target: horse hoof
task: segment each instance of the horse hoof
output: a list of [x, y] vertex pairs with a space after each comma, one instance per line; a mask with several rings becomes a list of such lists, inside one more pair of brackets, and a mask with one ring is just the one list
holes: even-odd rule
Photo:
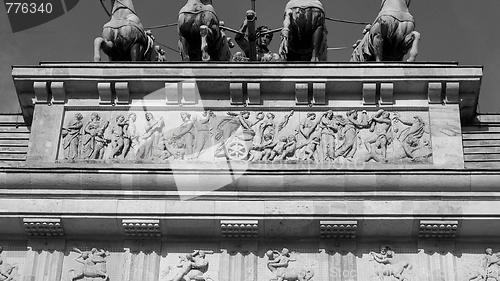
[[203, 54], [202, 59], [204, 62], [210, 61], [211, 58], [210, 55], [206, 54]]
[[94, 62], [100, 62], [101, 60], [101, 58], [99, 57], [94, 57]]

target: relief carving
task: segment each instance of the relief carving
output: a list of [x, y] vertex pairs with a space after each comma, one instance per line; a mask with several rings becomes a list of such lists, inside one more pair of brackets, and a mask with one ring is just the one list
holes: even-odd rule
[[375, 273], [379, 280], [383, 281], [386, 280], [399, 280], [401, 281], [408, 280], [407, 275], [408, 271], [412, 269], [412, 265], [408, 262], [399, 262], [395, 261], [395, 254], [391, 247], [387, 245], [382, 245], [379, 253], [374, 252], [370, 252], [370, 261], [375, 262]]
[[94, 248], [90, 251], [82, 251], [74, 246], [73, 251], [74, 251], [80, 254], [75, 260], [83, 266], [69, 270], [70, 281], [86, 278], [102, 278], [103, 281], [109, 280], [109, 278], [106, 267], [106, 257], [110, 255], [110, 253], [101, 249]]
[[18, 281], [19, 279], [18, 270], [18, 266], [15, 264], [10, 264], [3, 261], [2, 255], [3, 249], [0, 245], [0, 281]]
[[469, 281], [496, 281], [500, 280], [500, 253], [493, 253], [493, 251], [490, 247], [485, 250], [485, 254], [481, 262], [480, 266], [476, 266], [476, 268], [470, 271], [468, 276], [466, 280]]
[[82, 123], [83, 115], [80, 113], [76, 113], [73, 120], [70, 120], [65, 128], [63, 126], [62, 130], [64, 157], [66, 159], [73, 160], [79, 158], [79, 149], [81, 137], [81, 129], [83, 126], [83, 121]]
[[290, 259], [290, 252], [287, 248], [283, 248], [281, 252], [274, 250], [269, 250], [265, 253], [268, 259], [267, 268], [273, 273], [274, 277], [269, 280], [272, 281], [309, 281], [314, 276], [314, 272], [310, 269], [296, 269], [292, 267], [289, 267], [289, 263], [296, 260]]
[[206, 254], [213, 254], [213, 251], [208, 251], [196, 250], [191, 253], [189, 253], [184, 256], [179, 256], [181, 262], [177, 265], [177, 269], [170, 268], [170, 273], [161, 280], [174, 281], [189, 281], [194, 280], [199, 281], [212, 280], [207, 274], [209, 266], [209, 262], [206, 258]]
[[108, 144], [108, 140], [104, 138], [104, 132], [107, 128], [109, 124], [109, 121], [102, 122], [100, 115], [96, 113], [92, 113], [90, 116], [90, 121], [86, 125], [84, 129], [82, 140], [82, 159], [103, 159], [104, 153], [104, 149]]
[[191, 161], [214, 162], [230, 160], [260, 163], [324, 163], [328, 164], [356, 162], [390, 163], [432, 163], [432, 152], [429, 126], [425, 113], [411, 113], [391, 112], [382, 109], [372, 113], [353, 109], [344, 113], [331, 110], [323, 112], [302, 112], [296, 115], [293, 110], [289, 112], [227, 112], [225, 116], [209, 110], [201, 112], [147, 112], [142, 116], [132, 112], [91, 113], [87, 118], [82, 111], [66, 122], [67, 126], [62, 129], [61, 153], [60, 158], [70, 161], [82, 161], [141, 162], [164, 163], [168, 161]]

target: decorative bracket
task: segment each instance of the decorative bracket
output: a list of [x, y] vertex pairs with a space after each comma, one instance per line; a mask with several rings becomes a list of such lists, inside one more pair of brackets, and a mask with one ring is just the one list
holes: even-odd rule
[[296, 83], [295, 86], [295, 92], [296, 104], [299, 105], [307, 105], [309, 104], [308, 89], [308, 83]]
[[111, 87], [111, 83], [107, 82], [101, 82], [103, 83], [98, 83], [97, 85], [99, 96], [99, 103], [102, 104], [112, 104], [113, 102], [113, 96]]
[[421, 220], [419, 230], [419, 237], [426, 238], [452, 238], [456, 237], [458, 232], [459, 226], [459, 221], [453, 220], [454, 221], [442, 220]]
[[23, 222], [26, 231], [29, 236], [64, 236], [65, 234], [61, 220], [62, 219], [56, 218], [23, 218]]
[[247, 103], [249, 104], [253, 104], [257, 105], [261, 104], [261, 98], [260, 87], [260, 83], [247, 83]]
[[357, 221], [320, 221], [320, 238], [356, 238], [357, 228]]
[[446, 85], [446, 91], [445, 95], [446, 99], [446, 102], [450, 104], [455, 104], [459, 103], [459, 92], [460, 84], [457, 82], [447, 82]]
[[181, 82], [181, 97], [182, 95], [181, 103], [191, 105], [196, 104], [196, 94], [198, 90], [196, 82], [186, 81], [185, 82]]
[[221, 227], [221, 231], [222, 237], [227, 238], [249, 238], [258, 237], [258, 220], [221, 220], [220, 223]]
[[130, 94], [128, 82], [116, 82], [115, 85], [116, 96], [117, 104], [129, 104], [130, 102]]
[[64, 104], [65, 102], [66, 95], [65, 88], [65, 83], [63, 82], [53, 82], [50, 84], [52, 96], [51, 101], [54, 104]]
[[165, 88], [166, 104], [169, 105], [178, 105], [179, 103], [179, 83], [165, 83]]
[[376, 83], [364, 83], [363, 86], [363, 99], [364, 105], [375, 105], [376, 103]]
[[122, 226], [124, 227], [125, 235], [128, 236], [147, 236], [160, 237], [161, 233], [160, 220], [146, 220], [126, 219], [122, 219]]
[[42, 103], [47, 103], [49, 102], [49, 98], [48, 87], [47, 82], [34, 82], [33, 87], [34, 87], [35, 99], [35, 103], [39, 104]]
[[441, 104], [442, 102], [442, 83], [438, 82], [433, 82], [428, 84], [428, 99], [430, 104]]
[[393, 99], [394, 91], [394, 84], [392, 83], [381, 83], [380, 86], [380, 104], [385, 105], [391, 105], [394, 103]]
[[230, 83], [230, 100], [232, 105], [239, 105], [243, 104], [243, 83]]
[[327, 103], [326, 96], [326, 83], [313, 83], [313, 104], [323, 105]]

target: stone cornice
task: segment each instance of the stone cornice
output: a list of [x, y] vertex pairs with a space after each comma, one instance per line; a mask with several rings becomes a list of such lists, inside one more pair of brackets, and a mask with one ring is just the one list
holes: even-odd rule
[[[99, 97], [96, 101], [96, 105], [109, 103], [125, 105], [163, 87], [184, 88], [175, 84], [197, 81], [196, 86], [204, 100], [209, 100], [212, 93], [228, 92], [222, 99], [227, 99], [228, 104], [239, 105], [266, 104], [266, 93], [281, 92], [293, 98], [300, 86], [306, 83], [312, 83], [310, 91], [314, 94], [302, 101], [298, 95], [297, 105], [343, 106], [341, 101], [345, 95], [360, 98], [359, 105], [390, 105], [405, 104], [403, 96], [417, 94], [422, 95], [429, 104], [442, 103], [460, 103], [462, 118], [471, 119], [475, 114], [482, 76], [482, 66], [462, 66], [455, 63], [321, 63], [274, 63], [268, 64], [252, 63], [127, 63], [44, 62], [37, 66], [13, 66], [12, 75], [27, 123], [31, 125], [33, 102], [69, 104], [65, 98], [79, 99]], [[168, 90], [162, 99], [164, 105], [176, 105], [170, 103]], [[371, 86], [374, 91], [363, 91]], [[245, 99], [247, 88], [248, 83], [248, 97]], [[221, 100], [220, 94], [216, 99]]]

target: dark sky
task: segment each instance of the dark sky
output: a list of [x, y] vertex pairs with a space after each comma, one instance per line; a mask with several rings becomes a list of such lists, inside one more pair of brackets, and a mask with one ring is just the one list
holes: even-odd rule
[[[497, 97], [497, 93], [500, 88], [500, 38], [498, 30], [498, 14], [500, 7], [500, 0], [413, 0], [410, 9], [417, 22], [416, 29], [422, 34], [417, 61], [456, 61], [463, 65], [484, 65], [484, 77], [481, 91], [479, 112], [500, 112], [500, 101]], [[35, 65], [42, 61], [91, 61], [93, 57], [93, 40], [102, 33], [102, 25], [109, 20], [98, 0], [80, 0], [79, 4], [68, 13], [46, 24], [13, 34], [4, 7], [0, 9], [0, 112], [19, 112], [19, 107], [11, 75], [11, 65]], [[373, 22], [380, 8], [380, 0], [341, 0], [329, 1], [323, 0], [327, 17], [364, 22]], [[179, 0], [136, 0], [135, 4], [136, 10], [145, 27], [177, 22], [178, 11], [186, 2]], [[247, 11], [251, 6], [251, 0], [213, 0], [219, 19], [225, 21], [226, 26], [238, 29]], [[363, 26], [328, 22], [328, 47], [348, 47], [361, 37]], [[272, 29], [281, 27], [283, 11], [288, 0], [256, 0], [258, 20], [257, 25], [267, 25]], [[154, 34], [159, 42], [176, 49], [177, 45], [176, 27], [154, 30]], [[352, 49], [329, 51], [329, 61], [348, 62]], [[167, 49], [167, 60], [180, 61], [180, 55]], [[271, 50], [277, 53], [279, 38], [279, 34], [275, 34], [275, 39], [271, 45]], [[104, 2], [109, 5], [109, 0]]]

